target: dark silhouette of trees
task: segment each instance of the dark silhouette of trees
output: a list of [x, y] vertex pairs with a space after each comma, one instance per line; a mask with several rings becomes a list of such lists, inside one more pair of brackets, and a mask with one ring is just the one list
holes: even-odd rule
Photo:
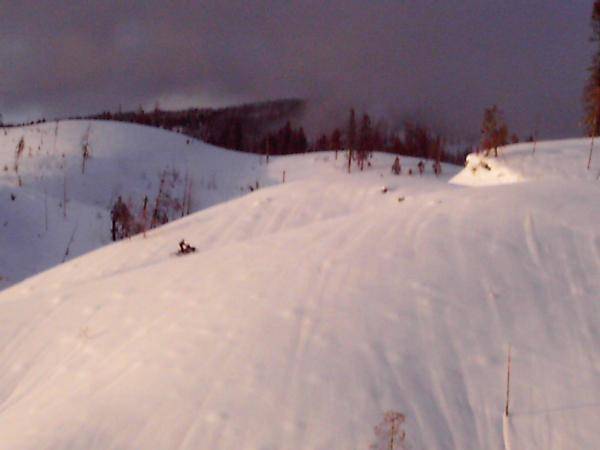
[[[107, 111], [100, 114], [83, 118], [92, 119], [121, 121], [162, 128], [188, 135], [218, 146], [247, 152], [264, 153], [265, 138], [274, 129], [282, 126], [285, 121], [295, 120], [301, 116], [305, 107], [305, 102], [300, 99], [281, 99], [281, 100], [253, 103], [218, 109], [192, 109], [176, 111], [165, 111], [156, 106], [152, 111], [145, 111], [140, 107], [137, 111], [111, 113]], [[303, 148], [301, 135], [297, 135], [296, 148]], [[73, 119], [82, 119], [82, 117], [73, 117]]]
[[598, 46], [593, 57], [592, 63], [588, 69], [589, 77], [584, 89], [584, 103], [585, 113], [584, 122], [589, 136], [598, 136], [600, 133], [600, 44], [600, 0], [596, 0], [593, 5], [591, 19], [592, 35], [590, 40]]
[[584, 122], [587, 129], [588, 135], [592, 137], [587, 165], [588, 171], [591, 167], [593, 150], [594, 146], [594, 138], [600, 134], [600, 0], [595, 0], [592, 11], [591, 19], [592, 35], [590, 40], [599, 46], [593, 58], [592, 65], [588, 68], [589, 76], [587, 83], [584, 90], [584, 101], [585, 113]]
[[292, 153], [303, 153], [307, 151], [308, 146], [308, 142], [303, 127], [299, 127], [297, 130], [292, 133]]
[[362, 169], [373, 151], [381, 151], [463, 165], [467, 152], [446, 153], [443, 139], [421, 123], [409, 122], [391, 127], [383, 120], [374, 121], [368, 113], [357, 114], [355, 109], [350, 110], [342, 128], [322, 129], [315, 141], [310, 143], [301, 124], [305, 113], [305, 101], [298, 99], [284, 99], [217, 109], [192, 109], [177, 111], [164, 111], [157, 105], [151, 110], [145, 111], [141, 108], [135, 111], [104, 112], [98, 115], [87, 117], [75, 117], [75, 119], [94, 119], [123, 121], [162, 128], [188, 135], [218, 146], [263, 155], [268, 159], [272, 155], [284, 155], [312, 150], [334, 150], [336, 159], [339, 150], [348, 149], [348, 172], [354, 162]]
[[342, 138], [342, 134], [339, 128], [337, 128], [331, 133], [330, 144], [330, 149], [334, 151], [335, 153], [335, 159], [337, 160], [338, 155], [338, 151], [342, 150], [343, 146]]
[[317, 151], [321, 151], [330, 150], [330, 142], [326, 134], [322, 134], [317, 140], [315, 144], [315, 150]]
[[303, 127], [294, 128], [288, 120], [285, 125], [278, 130], [269, 134], [261, 140], [260, 148], [265, 149], [259, 153], [271, 155], [284, 155], [298, 153], [305, 153], [308, 149], [308, 142]]

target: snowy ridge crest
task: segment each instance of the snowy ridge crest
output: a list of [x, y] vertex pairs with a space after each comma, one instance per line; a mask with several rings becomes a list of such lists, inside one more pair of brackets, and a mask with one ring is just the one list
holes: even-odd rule
[[526, 181], [547, 179], [578, 180], [597, 181], [600, 177], [600, 148], [596, 151], [597, 155], [590, 169], [586, 169], [591, 143], [590, 139], [572, 139], [568, 140], [517, 144], [499, 148], [499, 157], [485, 156], [483, 152], [468, 155], [464, 170], [451, 179], [449, 183], [467, 186], [488, 186], [518, 183]]

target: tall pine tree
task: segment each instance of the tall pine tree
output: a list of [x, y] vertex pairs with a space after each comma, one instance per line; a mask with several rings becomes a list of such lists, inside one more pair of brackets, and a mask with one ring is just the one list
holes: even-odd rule
[[360, 132], [359, 137], [359, 141], [356, 155], [357, 157], [358, 164], [361, 170], [365, 169], [364, 168], [364, 163], [372, 149], [372, 127], [371, 120], [368, 114], [365, 113], [362, 118]]
[[588, 68], [589, 74], [589, 78], [584, 90], [584, 97], [585, 115], [584, 120], [587, 132], [591, 136], [598, 136], [600, 133], [600, 0], [595, 0], [593, 7], [591, 19], [592, 35], [590, 40], [598, 45], [596, 52], [593, 58], [592, 65]]
[[501, 112], [495, 104], [493, 107], [485, 109], [481, 133], [482, 131], [482, 140], [481, 144], [483, 149], [485, 149], [485, 156], [489, 156], [492, 150], [494, 150], [494, 156], [498, 157], [498, 147], [503, 146], [508, 144], [508, 129], [505, 123]]
[[592, 33], [590, 40], [599, 46], [593, 58], [592, 65], [588, 68], [589, 74], [589, 78], [584, 91], [584, 99], [585, 113], [584, 122], [588, 133], [592, 138], [587, 165], [588, 171], [591, 167], [592, 155], [594, 144], [594, 137], [600, 135], [600, 0], [595, 0], [592, 11], [591, 21]]
[[353, 151], [355, 147], [356, 143], [356, 132], [357, 130], [355, 113], [354, 109], [350, 109], [350, 116], [349, 120], [347, 133], [348, 139], [348, 173], [352, 172], [351, 171], [351, 163], [353, 155]]
[[337, 160], [338, 149], [339, 150], [343, 149], [342, 148], [342, 142], [341, 133], [340, 131], [337, 127], [332, 133], [330, 141], [330, 145], [331, 149], [335, 151], [335, 159]]

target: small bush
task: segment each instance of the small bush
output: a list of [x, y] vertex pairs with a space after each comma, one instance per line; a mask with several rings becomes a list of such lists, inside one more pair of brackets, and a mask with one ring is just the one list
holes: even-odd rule
[[407, 450], [407, 445], [405, 441], [406, 437], [406, 433], [403, 429], [402, 426], [405, 421], [405, 415], [396, 411], [389, 411], [384, 414], [382, 421], [374, 428], [375, 437], [375, 441], [370, 447], [371, 450]]

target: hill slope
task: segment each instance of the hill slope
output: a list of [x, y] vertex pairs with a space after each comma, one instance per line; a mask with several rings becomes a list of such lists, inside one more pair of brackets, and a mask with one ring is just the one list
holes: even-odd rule
[[[367, 448], [384, 410], [395, 409], [406, 414], [407, 439], [414, 449], [467, 449], [502, 448], [506, 352], [509, 342], [513, 346], [512, 401], [507, 434], [513, 449], [594, 449], [600, 441], [600, 224], [599, 183], [584, 176], [531, 176], [530, 165], [513, 165], [528, 149], [507, 149], [503, 169], [515, 171], [526, 182], [478, 189], [446, 184], [447, 178], [390, 176], [388, 155], [375, 155], [374, 167], [364, 173], [344, 174], [343, 161], [321, 154], [279, 158], [269, 165], [266, 176], [275, 179], [286, 167], [289, 181], [211, 208], [148, 233], [98, 250], [0, 292], [0, 443], [9, 449], [330, 449]], [[542, 150], [535, 157], [559, 171], [586, 156], [586, 141], [581, 141], [551, 164]], [[177, 241], [184, 237], [197, 247], [195, 255], [174, 257]], [[473, 184], [470, 168], [460, 176], [463, 184]], [[560, 150], [562, 142], [547, 145]]]
[[[189, 210], [196, 211], [247, 193], [249, 185], [268, 185], [273, 183], [260, 165], [260, 157], [220, 149], [181, 135], [153, 128], [121, 123], [94, 121], [64, 121], [19, 128], [6, 128], [0, 132], [0, 246], [0, 289], [61, 262], [109, 243], [111, 239], [110, 210], [119, 196], [129, 203], [133, 211], [140, 213], [145, 195], [149, 198], [149, 216], [154, 208], [162, 180], [163, 190], [173, 203], [182, 204], [189, 190]], [[171, 219], [181, 216], [181, 211], [173, 208], [169, 213]], [[89, 158], [82, 158], [86, 147]]]

